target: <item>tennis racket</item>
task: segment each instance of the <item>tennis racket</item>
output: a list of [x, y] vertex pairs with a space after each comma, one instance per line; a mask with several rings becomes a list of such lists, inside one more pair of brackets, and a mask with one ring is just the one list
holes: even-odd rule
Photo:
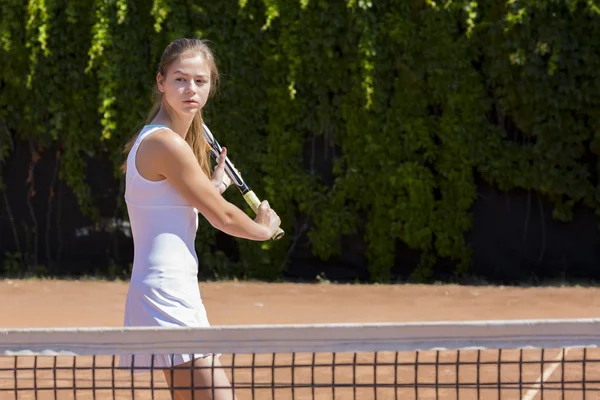
[[[236, 171], [233, 166], [228, 157], [225, 160], [225, 170], [234, 184], [238, 188], [246, 202], [252, 209], [256, 214], [261, 202], [253, 191]], [[203, 130], [205, 139], [207, 143], [207, 149], [209, 152], [212, 159], [217, 162], [222, 150], [222, 148], [213, 135], [207, 126], [203, 122]], [[272, 239], [277, 240], [281, 239], [285, 233], [280, 227], [275, 234]]]

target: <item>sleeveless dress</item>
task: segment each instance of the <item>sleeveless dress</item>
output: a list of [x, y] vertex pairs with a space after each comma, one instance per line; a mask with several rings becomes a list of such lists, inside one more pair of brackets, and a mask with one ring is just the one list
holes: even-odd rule
[[[161, 181], [151, 181], [144, 178], [138, 172], [135, 162], [137, 151], [143, 140], [158, 130], [167, 127], [160, 125], [145, 125], [130, 151], [127, 160], [125, 199], [129, 216], [134, 244], [134, 262], [125, 305], [124, 326], [175, 327], [210, 327], [201, 297], [197, 278], [198, 262], [194, 244], [198, 222], [198, 212], [166, 179]], [[119, 357], [119, 367], [135, 367], [137, 372], [145, 370], [152, 365], [156, 368], [168, 368], [206, 355], [198, 354], [156, 354], [152, 363], [150, 355], [123, 355]]]

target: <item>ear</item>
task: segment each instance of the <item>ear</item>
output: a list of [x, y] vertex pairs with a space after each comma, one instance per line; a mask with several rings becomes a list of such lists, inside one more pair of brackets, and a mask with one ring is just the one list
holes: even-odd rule
[[161, 93], [164, 93], [164, 78], [160, 72], [159, 72], [156, 77], [157, 85], [158, 88]]

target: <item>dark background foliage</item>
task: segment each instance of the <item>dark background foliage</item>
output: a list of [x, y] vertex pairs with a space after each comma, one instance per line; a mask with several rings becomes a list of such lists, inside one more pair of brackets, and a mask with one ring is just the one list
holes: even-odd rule
[[[337, 280], [379, 281], [454, 281], [537, 282], [550, 279], [591, 281], [600, 276], [598, 246], [598, 153], [600, 149], [600, 17], [594, 1], [440, 1], [222, 0], [210, 3], [181, 0], [37, 0], [0, 0], [0, 273], [6, 275], [74, 275], [127, 276], [133, 252], [123, 199], [123, 178], [118, 171], [123, 143], [144, 124], [160, 53], [171, 40], [187, 35], [208, 39], [216, 55], [223, 81], [203, 115], [253, 189], [279, 212], [288, 235], [281, 242], [255, 243], [224, 236], [202, 221], [197, 240], [202, 278], [313, 279], [318, 273]], [[232, 190], [225, 197], [249, 211], [238, 193]]]

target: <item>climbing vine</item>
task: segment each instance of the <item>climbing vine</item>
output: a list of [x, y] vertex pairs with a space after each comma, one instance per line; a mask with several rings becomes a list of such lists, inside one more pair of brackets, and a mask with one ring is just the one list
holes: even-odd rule
[[[151, 104], [151, 91], [161, 50], [173, 39], [187, 35], [209, 39], [221, 72], [221, 85], [203, 115], [254, 190], [280, 212], [287, 235], [282, 242], [256, 243], [224, 237], [203, 220], [198, 233], [197, 248], [201, 263], [219, 276], [239, 275], [269, 279], [280, 279], [296, 245], [305, 237], [314, 255], [326, 260], [341, 254], [346, 236], [362, 238], [371, 281], [393, 280], [399, 243], [420, 253], [420, 261], [410, 267], [413, 280], [426, 281], [431, 277], [440, 258], [452, 260], [458, 275], [468, 273], [472, 254], [465, 237], [472, 225], [471, 208], [477, 196], [476, 175], [502, 190], [521, 189], [537, 192], [553, 201], [555, 219], [570, 221], [574, 205], [580, 203], [600, 213], [597, 177], [600, 148], [600, 47], [595, 39], [600, 32], [600, 9], [593, 0], [456, 1], [278, 0], [225, 0], [211, 3], [176, 0], [28, 0], [0, 0], [0, 203], [4, 206], [3, 223], [10, 223], [14, 244], [7, 253], [36, 253], [23, 261], [23, 269], [45, 248], [46, 259], [57, 260], [56, 252], [48, 251], [50, 232], [38, 232], [35, 197], [45, 196], [51, 214], [53, 197], [62, 181], [74, 195], [81, 213], [94, 221], [126, 216], [123, 201], [123, 178], [119, 172], [124, 142], [140, 128]], [[30, 150], [26, 200], [31, 211], [24, 224], [14, 222], [4, 177], [17, 143], [26, 143]], [[89, 162], [99, 158], [109, 159], [116, 185], [99, 194], [91, 192]], [[46, 193], [36, 191], [38, 161], [48, 150], [55, 154], [56, 176]], [[117, 210], [108, 216], [101, 206], [105, 200], [117, 203]], [[232, 191], [226, 198], [250, 212], [239, 195]], [[58, 216], [47, 214], [48, 225]]]

